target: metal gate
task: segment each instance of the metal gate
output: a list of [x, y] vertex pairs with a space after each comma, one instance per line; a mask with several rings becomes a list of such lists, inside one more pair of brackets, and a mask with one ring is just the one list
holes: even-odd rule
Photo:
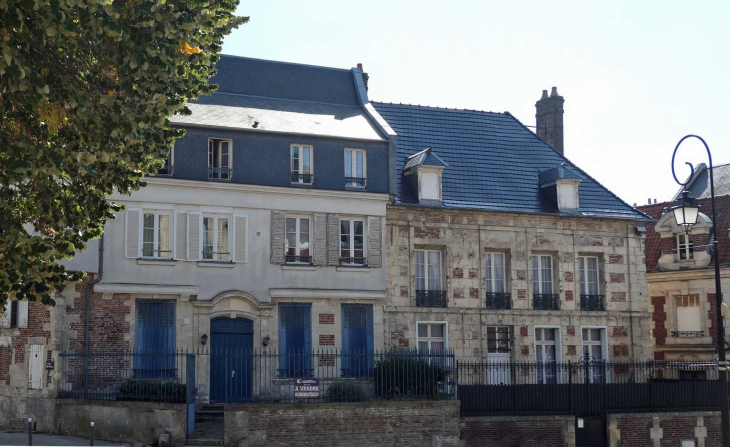
[[606, 419], [604, 415], [598, 416], [576, 417], [575, 425], [576, 441], [576, 447], [607, 447], [607, 440]]

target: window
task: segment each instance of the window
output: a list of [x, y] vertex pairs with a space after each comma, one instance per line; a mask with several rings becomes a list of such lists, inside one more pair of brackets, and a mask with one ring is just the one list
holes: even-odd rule
[[312, 146], [295, 145], [291, 145], [291, 183], [307, 184], [311, 184], [313, 179], [312, 170]]
[[578, 257], [579, 265], [579, 271], [580, 293], [582, 295], [599, 295], [598, 270], [598, 257]]
[[28, 326], [29, 308], [29, 300], [6, 300], [0, 320], [1, 322], [0, 327], [9, 328], [23, 328]]
[[153, 258], [172, 258], [172, 253], [170, 249], [170, 215], [166, 213], [145, 213], [143, 219], [143, 234], [142, 257]]
[[444, 352], [447, 348], [446, 327], [446, 323], [420, 323], [419, 321], [417, 331], [418, 339], [417, 343], [419, 352]]
[[435, 172], [425, 172], [425, 171], [421, 173], [421, 199], [430, 200], [441, 200], [440, 188], [439, 179], [439, 174]]
[[345, 172], [346, 186], [353, 187], [366, 187], [366, 154], [365, 150], [357, 149], [345, 149]]
[[365, 250], [364, 223], [364, 219], [347, 218], [340, 220], [340, 237], [341, 241], [340, 258], [340, 264], [349, 265], [366, 265]]
[[280, 303], [278, 307], [279, 313], [279, 376], [283, 378], [302, 377], [310, 377], [313, 373], [311, 363], [311, 303]]
[[558, 343], [559, 329], [553, 328], [535, 328], [535, 349], [536, 361], [538, 364], [536, 374], [537, 383], [542, 384], [553, 384], [557, 383], [557, 365]]
[[286, 217], [285, 263], [311, 263], [310, 244], [310, 218], [306, 217]]
[[211, 179], [221, 179], [230, 180], [232, 175], [231, 162], [231, 140], [216, 139], [210, 138], [209, 143], [208, 157], [209, 177]]
[[146, 379], [152, 378], [175, 377], [176, 373], [175, 367], [176, 363], [174, 354], [176, 345], [175, 338], [175, 301], [167, 300], [151, 300], [137, 299], [136, 305], [135, 354], [145, 354], [143, 355], [135, 355], [134, 364], [134, 377]]
[[582, 328], [582, 342], [583, 350], [582, 354], [585, 365], [584, 368], [588, 369], [587, 373], [584, 378], [585, 383], [604, 383], [604, 366], [602, 362], [606, 360], [604, 355], [605, 331], [601, 328]]
[[701, 335], [702, 327], [702, 322], [699, 298], [699, 295], [681, 295], [676, 297], [677, 311], [677, 331], [676, 336], [684, 337]]
[[228, 232], [229, 232], [229, 217], [205, 216], [203, 220], [203, 260], [222, 261], [229, 261], [230, 257], [230, 252]]
[[486, 263], [485, 271], [486, 281], [486, 293], [505, 293], [505, 255], [501, 253], [485, 253]]
[[442, 285], [441, 252], [434, 250], [415, 250], [416, 274], [416, 290], [442, 291]]
[[553, 294], [552, 262], [552, 256], [548, 255], [536, 255], [531, 257], [533, 278], [532, 277], [533, 285], [533, 294]]
[[373, 366], [373, 306], [364, 304], [342, 304], [342, 368], [344, 377], [371, 377]]
[[692, 242], [689, 237], [686, 233], [677, 234], [677, 251], [679, 260], [689, 260], [693, 259], [693, 255], [694, 247]]
[[506, 354], [510, 353], [510, 328], [507, 326], [491, 326], [487, 328], [487, 342], [488, 354]]
[[173, 174], [173, 148], [170, 148], [168, 151], [167, 157], [166, 157], [164, 166], [159, 170], [157, 175], [168, 175], [168, 176]]

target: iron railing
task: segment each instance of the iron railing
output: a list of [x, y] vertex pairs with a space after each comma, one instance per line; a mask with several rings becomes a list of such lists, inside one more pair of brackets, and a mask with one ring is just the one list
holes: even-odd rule
[[208, 168], [209, 175], [209, 179], [219, 179], [228, 180], [232, 179], [232, 169], [228, 168], [212, 168]]
[[675, 337], [685, 338], [698, 337], [703, 337], [704, 335], [704, 331], [672, 331], [672, 336]]
[[556, 294], [533, 294], [533, 309], [540, 310], [559, 310], [559, 303], [560, 295]]
[[604, 299], [604, 295], [580, 295], [580, 305], [582, 311], [605, 311]]
[[295, 172], [291, 173], [291, 183], [308, 184], [312, 184], [313, 180], [313, 174], [302, 174]]
[[366, 178], [362, 177], [345, 177], [346, 185], [346, 186], [351, 187], [365, 187], [366, 185]]
[[[198, 399], [209, 399], [219, 403], [252, 402], [318, 402], [361, 401], [379, 399], [455, 399], [456, 389], [454, 378], [456, 365], [453, 353], [449, 351], [388, 350], [355, 354], [334, 350], [300, 353], [255, 352], [256, 351], [213, 351], [161, 353], [112, 352], [63, 352], [60, 397], [82, 399], [155, 401], [183, 403], [189, 393], [194, 391]], [[209, 372], [209, 383], [201, 384], [188, 379], [197, 369], [204, 377], [203, 370]]]
[[311, 264], [312, 262], [312, 256], [304, 255], [296, 256], [298, 255], [285, 255], [285, 262], [287, 263], [300, 264]]
[[365, 257], [340, 257], [339, 260], [340, 261], [340, 265], [347, 266], [367, 266], [367, 258]]
[[447, 307], [446, 291], [438, 290], [416, 290], [416, 307]]
[[486, 305], [488, 309], [511, 309], [511, 297], [509, 293], [496, 293], [486, 292]]

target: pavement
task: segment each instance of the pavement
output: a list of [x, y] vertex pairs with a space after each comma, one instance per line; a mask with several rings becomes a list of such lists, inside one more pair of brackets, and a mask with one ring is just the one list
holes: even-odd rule
[[[89, 439], [80, 437], [34, 433], [32, 435], [32, 442], [34, 446], [89, 446]], [[28, 446], [28, 431], [6, 431], [0, 430], [0, 446]], [[94, 440], [94, 446], [116, 446], [131, 447], [130, 443], [115, 443], [97, 440]]]

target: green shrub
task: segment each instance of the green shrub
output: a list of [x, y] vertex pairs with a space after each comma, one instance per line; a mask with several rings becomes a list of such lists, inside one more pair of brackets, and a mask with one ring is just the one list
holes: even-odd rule
[[150, 401], [177, 403], [182, 403], [186, 401], [186, 384], [173, 381], [126, 379], [119, 387], [117, 393], [117, 400]]
[[383, 398], [394, 398], [398, 397], [415, 398], [431, 398], [440, 396], [441, 387], [446, 375], [446, 371], [438, 365], [414, 356], [399, 356], [397, 354], [378, 361], [375, 366], [374, 375], [375, 394]]
[[328, 387], [324, 397], [326, 401], [337, 402], [361, 402], [366, 400], [366, 394], [362, 382], [344, 380], [340, 380], [333, 383]]

